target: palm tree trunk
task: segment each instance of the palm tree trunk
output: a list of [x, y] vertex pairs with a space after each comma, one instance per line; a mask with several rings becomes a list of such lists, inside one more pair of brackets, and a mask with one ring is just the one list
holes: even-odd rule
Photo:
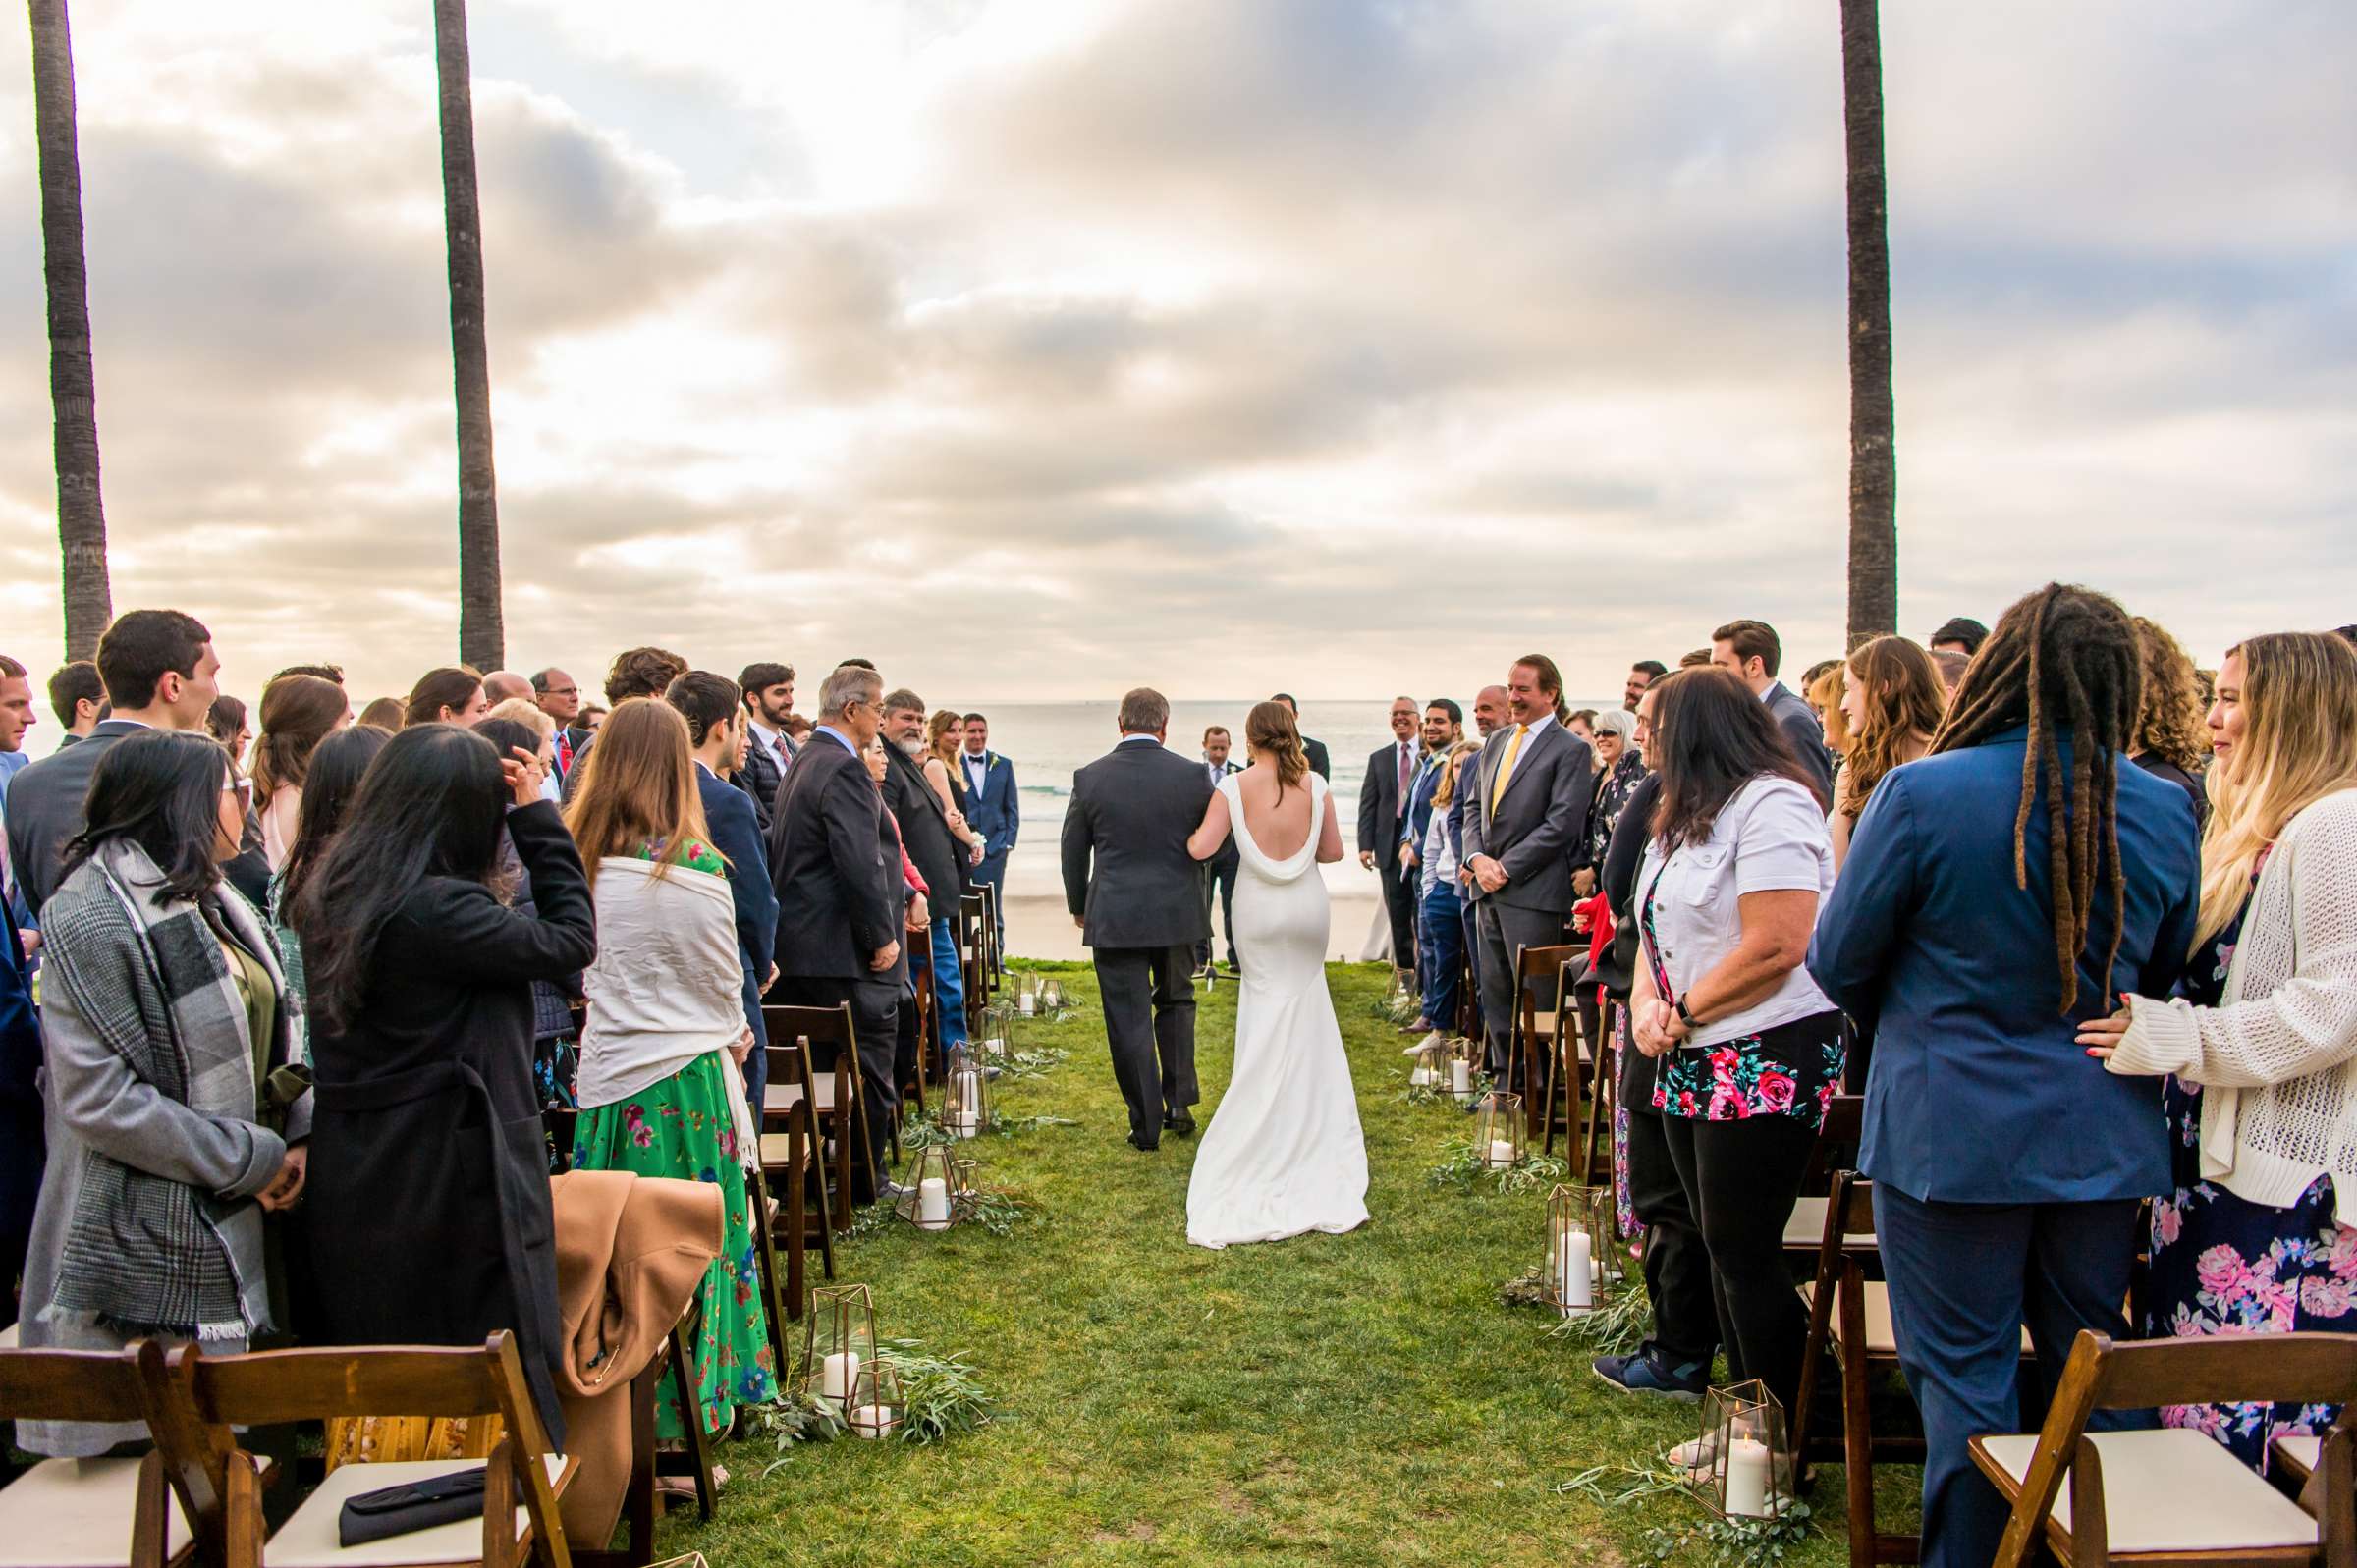
[[1850, 450], [1847, 633], [1851, 649], [1874, 636], [1895, 632], [1897, 617], [1894, 427], [1883, 101], [1878, 0], [1840, 0], [1845, 144], [1850, 404]]
[[100, 476], [80, 169], [74, 64], [67, 0], [28, 0], [30, 26], [54, 427], [53, 440], [63, 575], [65, 656], [69, 661], [90, 658], [112, 613]]
[[471, 104], [470, 64], [465, 0], [433, 0], [460, 480], [460, 658], [482, 672], [497, 669], [505, 662], [500, 559], [485, 321], [483, 271]]

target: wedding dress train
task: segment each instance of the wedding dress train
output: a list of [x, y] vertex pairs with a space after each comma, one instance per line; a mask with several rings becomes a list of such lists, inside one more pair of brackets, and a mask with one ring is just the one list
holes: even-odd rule
[[1325, 813], [1326, 782], [1311, 774], [1311, 832], [1299, 851], [1282, 863], [1267, 858], [1246, 826], [1238, 775], [1221, 782], [1241, 860], [1233, 912], [1241, 974], [1232, 1081], [1203, 1138], [1189, 1181], [1188, 1241], [1211, 1248], [1288, 1237], [1310, 1231], [1346, 1232], [1366, 1222], [1367, 1162], [1354, 1090], [1323, 966], [1330, 930], [1330, 899], [1315, 857]]

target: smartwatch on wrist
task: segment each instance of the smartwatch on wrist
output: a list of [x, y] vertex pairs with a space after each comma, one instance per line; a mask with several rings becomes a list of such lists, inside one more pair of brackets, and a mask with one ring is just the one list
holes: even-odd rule
[[1698, 1027], [1697, 1021], [1689, 1010], [1686, 998], [1682, 995], [1676, 999], [1674, 1006], [1675, 1015], [1683, 1022], [1691, 1033]]

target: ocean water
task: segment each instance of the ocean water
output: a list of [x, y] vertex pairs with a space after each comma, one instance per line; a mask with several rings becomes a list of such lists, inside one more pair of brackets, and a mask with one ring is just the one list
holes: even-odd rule
[[[1013, 761], [1020, 795], [1021, 829], [1010, 860], [1005, 892], [1011, 897], [1063, 895], [1059, 848], [1063, 821], [1074, 773], [1118, 743], [1117, 700], [1087, 702], [974, 704], [991, 719], [991, 749]], [[1390, 742], [1389, 698], [1370, 700], [1305, 700], [1301, 706], [1302, 732], [1327, 744], [1333, 767], [1332, 784], [1347, 853], [1342, 862], [1321, 868], [1337, 897], [1371, 897], [1377, 892], [1375, 876], [1356, 863], [1355, 808], [1370, 754]], [[1234, 762], [1244, 763], [1241, 740], [1244, 718], [1257, 699], [1174, 702], [1169, 733], [1172, 750], [1198, 758], [1202, 731], [1214, 724], [1227, 727], [1235, 738]], [[1602, 701], [1573, 699], [1572, 707], [1603, 707]]]

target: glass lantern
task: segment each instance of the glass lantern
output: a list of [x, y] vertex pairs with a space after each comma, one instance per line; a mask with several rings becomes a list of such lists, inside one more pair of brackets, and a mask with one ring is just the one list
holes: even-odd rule
[[1590, 1256], [1596, 1271], [1599, 1290], [1619, 1288], [1626, 1283], [1627, 1251], [1621, 1246], [1614, 1188], [1608, 1183], [1581, 1189], [1585, 1230], [1590, 1243]]
[[971, 1139], [989, 1127], [991, 1119], [987, 1069], [966, 1042], [950, 1047], [944, 1080], [940, 1125], [959, 1139]]
[[1791, 1467], [1783, 1408], [1760, 1380], [1752, 1379], [1725, 1389], [1712, 1388], [1702, 1397], [1699, 1432], [1687, 1465], [1688, 1484], [1699, 1501], [1719, 1517], [1733, 1520], [1777, 1518], [1791, 1505]]
[[1602, 1270], [1594, 1250], [1587, 1190], [1560, 1184], [1549, 1192], [1542, 1298], [1564, 1318], [1582, 1316], [1596, 1309], [1602, 1284]]
[[905, 1416], [905, 1399], [900, 1376], [890, 1363], [872, 1359], [859, 1368], [845, 1420], [854, 1437], [866, 1439], [881, 1439], [897, 1433]]
[[1060, 981], [1051, 979], [1044, 982], [1041, 991], [1040, 1004], [1042, 1012], [1051, 1017], [1060, 1017], [1067, 1004], [1064, 989]]
[[917, 1151], [906, 1193], [896, 1203], [897, 1212], [922, 1231], [944, 1231], [965, 1217], [959, 1204], [958, 1174], [947, 1145], [936, 1144]]
[[1485, 1167], [1495, 1171], [1515, 1165], [1522, 1159], [1523, 1104], [1519, 1094], [1492, 1091], [1482, 1103], [1476, 1121], [1475, 1147]]
[[806, 1319], [800, 1372], [800, 1389], [807, 1398], [828, 1404], [840, 1412], [849, 1409], [861, 1369], [875, 1362], [876, 1332], [872, 1293], [866, 1284], [815, 1287]]
[[1029, 971], [1023, 971], [1020, 976], [1016, 990], [1015, 1010], [1020, 1017], [1029, 1018], [1036, 1016], [1040, 1009], [1040, 983], [1037, 975]]
[[1004, 1062], [1011, 1054], [1011, 1008], [1005, 1002], [991, 1002], [979, 1009], [979, 1049], [987, 1061]]
[[1447, 1042], [1438, 1041], [1417, 1048], [1409, 1080], [1410, 1087], [1441, 1093], [1449, 1092], [1450, 1077], [1450, 1054]]
[[1448, 1040], [1444, 1045], [1446, 1078], [1441, 1090], [1461, 1103], [1469, 1104], [1476, 1098], [1478, 1082], [1484, 1067], [1484, 1052], [1480, 1043], [1462, 1036]]
[[959, 1220], [972, 1219], [979, 1206], [981, 1189], [978, 1179], [978, 1161], [968, 1158], [951, 1160], [950, 1196], [954, 1213]]

